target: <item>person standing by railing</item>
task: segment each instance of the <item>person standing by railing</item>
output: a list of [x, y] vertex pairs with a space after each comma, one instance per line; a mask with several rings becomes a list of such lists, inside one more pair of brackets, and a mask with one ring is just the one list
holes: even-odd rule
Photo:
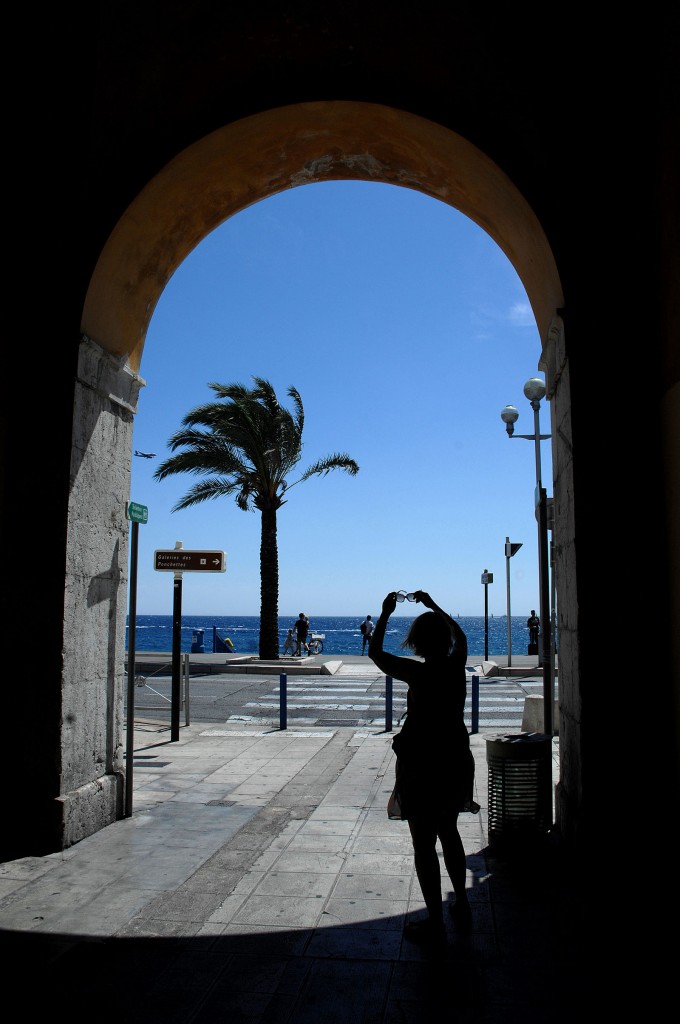
[[540, 628], [540, 620], [535, 611], [532, 608], [530, 617], [527, 620], [527, 627], [529, 630], [529, 641], [528, 654], [538, 654], [539, 652], [538, 648]]
[[360, 624], [360, 631], [362, 635], [362, 656], [365, 655], [366, 648], [370, 641], [370, 638], [373, 632], [374, 624], [370, 615], [367, 615], [365, 620]]

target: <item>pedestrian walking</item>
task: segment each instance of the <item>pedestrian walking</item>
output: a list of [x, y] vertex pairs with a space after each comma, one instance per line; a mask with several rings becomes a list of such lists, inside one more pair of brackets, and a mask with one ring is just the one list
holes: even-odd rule
[[469, 931], [473, 922], [466, 889], [466, 864], [464, 848], [458, 829], [458, 816], [461, 811], [478, 812], [480, 806], [473, 801], [474, 762], [465, 720], [467, 639], [459, 624], [439, 607], [426, 591], [415, 591], [415, 600], [430, 610], [415, 618], [401, 646], [415, 654], [417, 658], [396, 656], [383, 650], [387, 622], [396, 606], [397, 594], [393, 591], [386, 596], [369, 645], [369, 655], [381, 671], [408, 684], [406, 720], [392, 744], [396, 754], [395, 787], [401, 805], [400, 818], [407, 820], [412, 839], [416, 872], [428, 914], [425, 920], [407, 922], [404, 937], [440, 950], [446, 943], [437, 839], [441, 844], [444, 860], [456, 897], [449, 911], [458, 930]]
[[292, 627], [288, 629], [286, 638], [283, 649], [283, 653], [284, 655], [288, 654], [293, 655], [295, 648], [296, 643]]

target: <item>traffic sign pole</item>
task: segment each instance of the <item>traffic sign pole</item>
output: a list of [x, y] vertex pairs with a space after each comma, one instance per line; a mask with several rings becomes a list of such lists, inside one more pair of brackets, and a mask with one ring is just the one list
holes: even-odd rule
[[181, 690], [181, 639], [182, 597], [182, 576], [179, 572], [174, 578], [173, 601], [173, 634], [172, 667], [171, 720], [171, 741], [179, 741]]
[[179, 741], [179, 730], [181, 695], [181, 630], [182, 608], [182, 580], [184, 572], [226, 572], [226, 559], [224, 551], [214, 550], [187, 550], [183, 548], [182, 542], [178, 540], [174, 549], [166, 550], [155, 550], [154, 555], [154, 570], [160, 571], [174, 572], [173, 605], [172, 677], [171, 716], [171, 741]]
[[506, 565], [506, 586], [507, 620], [508, 654], [508, 668], [512, 663], [512, 647], [511, 624], [510, 574], [510, 559], [522, 546], [521, 542], [516, 543], [510, 542], [509, 537], [506, 537], [505, 545]]
[[485, 627], [485, 661], [489, 661], [488, 648], [488, 583], [484, 582], [484, 605]]
[[134, 684], [136, 649], [136, 606], [137, 584], [138, 540], [139, 523], [133, 520], [131, 530], [131, 555], [129, 599], [127, 707], [126, 758], [125, 787], [125, 816], [129, 818], [132, 814], [133, 780], [134, 716], [135, 689]]
[[126, 726], [125, 817], [132, 816], [133, 782], [135, 687], [136, 631], [137, 578], [138, 560], [138, 541], [139, 523], [148, 523], [148, 507], [128, 501], [126, 510], [128, 519], [132, 522], [131, 533], [128, 635], [127, 721]]
[[493, 582], [493, 573], [489, 573], [487, 569], [484, 569], [481, 577], [481, 581], [484, 586], [484, 600], [485, 638], [485, 651], [484, 660], [488, 662], [488, 584]]

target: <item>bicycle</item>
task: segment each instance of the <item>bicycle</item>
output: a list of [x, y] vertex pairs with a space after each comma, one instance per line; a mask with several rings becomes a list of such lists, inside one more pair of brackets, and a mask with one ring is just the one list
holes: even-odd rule
[[323, 652], [324, 646], [325, 634], [318, 634], [312, 633], [308, 645], [310, 654], [319, 654]]

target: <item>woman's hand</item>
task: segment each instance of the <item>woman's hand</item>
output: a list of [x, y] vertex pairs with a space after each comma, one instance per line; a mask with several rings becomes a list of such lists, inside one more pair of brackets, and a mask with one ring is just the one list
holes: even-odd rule
[[432, 610], [434, 608], [435, 604], [428, 593], [419, 589], [418, 591], [415, 591], [416, 602], [424, 604], [424, 606]]
[[396, 607], [396, 592], [390, 592], [385, 598], [382, 605], [382, 613], [389, 616], [393, 613]]

